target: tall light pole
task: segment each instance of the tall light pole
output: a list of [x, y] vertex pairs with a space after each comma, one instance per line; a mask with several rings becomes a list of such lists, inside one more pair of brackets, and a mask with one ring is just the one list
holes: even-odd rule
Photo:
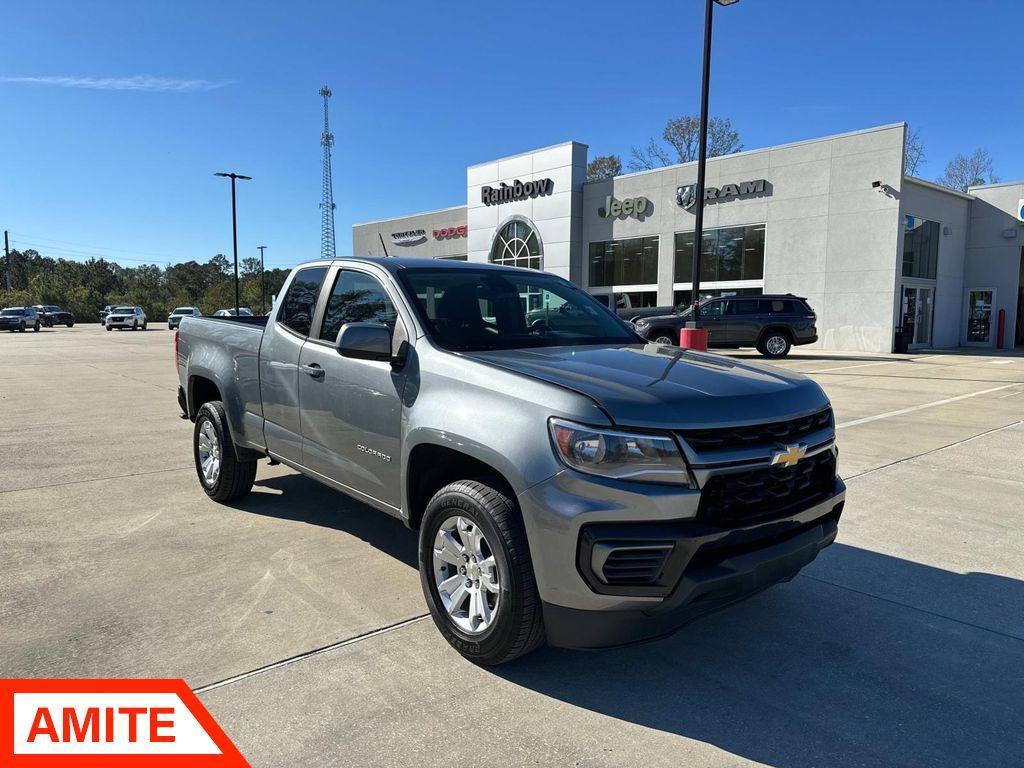
[[231, 178], [232, 222], [234, 266], [235, 304], [236, 316], [240, 316], [239, 284], [238, 261], [237, 223], [236, 210], [236, 180], [251, 180], [251, 177], [231, 172], [216, 172], [215, 176]]
[[257, 247], [260, 252], [261, 270], [261, 314], [265, 316], [265, 276], [264, 257], [265, 245], [261, 245]]
[[[714, 4], [725, 6], [735, 4], [739, 0], [705, 0], [705, 19], [700, 114], [697, 178], [695, 194], [696, 201], [694, 241], [692, 272], [692, 312], [691, 319], [687, 324], [687, 328], [700, 329], [698, 312], [702, 249], [705, 178], [707, 151], [708, 111], [712, 34]], [[706, 331], [702, 334], [691, 334], [690, 339], [696, 347], [706, 349], [707, 345], [707, 336]]]

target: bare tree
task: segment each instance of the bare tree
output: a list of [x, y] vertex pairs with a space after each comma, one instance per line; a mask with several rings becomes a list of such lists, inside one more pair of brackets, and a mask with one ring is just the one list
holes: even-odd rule
[[999, 180], [994, 171], [992, 159], [987, 150], [978, 147], [969, 157], [959, 153], [948, 163], [943, 174], [937, 179], [938, 183], [951, 188], [966, 192], [968, 187], [994, 183]]
[[621, 174], [622, 170], [622, 163], [621, 159], [618, 155], [610, 154], [612, 155], [597, 156], [587, 164], [587, 181], [593, 181], [614, 177]]
[[[629, 168], [634, 171], [666, 166], [675, 163], [684, 163], [696, 160], [699, 146], [700, 124], [699, 118], [690, 115], [668, 120], [663, 131], [661, 139], [670, 149], [665, 148], [657, 139], [651, 138], [645, 148], [632, 147]], [[714, 157], [736, 152], [742, 149], [738, 132], [733, 128], [730, 119], [714, 117], [708, 121], [707, 156]], [[676, 159], [671, 159], [673, 150]]]
[[669, 165], [671, 164], [671, 159], [667, 152], [659, 145], [655, 139], [651, 138], [647, 146], [641, 148], [635, 146], [631, 147], [631, 156], [627, 167], [632, 171], [648, 170]]
[[925, 156], [925, 151], [923, 143], [920, 137], [920, 131], [916, 129], [908, 132], [906, 136], [905, 147], [904, 171], [906, 175], [916, 176]]

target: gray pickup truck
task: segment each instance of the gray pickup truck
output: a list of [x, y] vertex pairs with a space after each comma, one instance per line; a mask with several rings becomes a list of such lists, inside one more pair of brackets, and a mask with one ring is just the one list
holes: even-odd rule
[[791, 578], [835, 539], [846, 491], [836, 472], [835, 428], [829, 401], [815, 382], [775, 368], [643, 342], [626, 323], [570, 282], [544, 272], [461, 262], [355, 258], [305, 263], [293, 270], [268, 318], [183, 318], [175, 339], [180, 408], [194, 421], [194, 461], [202, 488], [217, 502], [241, 498], [252, 489], [258, 459], [270, 458], [400, 519], [418, 533], [421, 584], [437, 629], [461, 654], [482, 665], [508, 661], [541, 645], [604, 647], [667, 635], [694, 618]]

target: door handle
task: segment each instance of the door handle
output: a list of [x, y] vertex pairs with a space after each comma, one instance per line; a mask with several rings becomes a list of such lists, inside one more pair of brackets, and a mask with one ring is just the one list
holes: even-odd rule
[[325, 370], [316, 364], [301, 364], [300, 368], [303, 372], [315, 379], [323, 379], [325, 375]]

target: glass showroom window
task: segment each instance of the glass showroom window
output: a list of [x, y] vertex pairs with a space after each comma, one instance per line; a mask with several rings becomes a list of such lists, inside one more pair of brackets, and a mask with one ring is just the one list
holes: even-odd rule
[[539, 238], [530, 223], [522, 219], [513, 219], [505, 224], [497, 233], [491, 248], [490, 259], [492, 263], [508, 266], [531, 268], [541, 270], [541, 250]]
[[940, 228], [940, 223], [909, 215], [905, 215], [904, 223], [903, 276], [913, 278], [936, 279]]
[[[752, 280], [763, 280], [765, 224], [709, 230], [703, 233], [701, 268], [701, 282]], [[675, 274], [674, 279], [676, 283], [690, 283], [692, 279], [694, 232], [685, 232], [675, 234]]]
[[589, 243], [589, 284], [590, 288], [612, 286], [639, 285], [652, 285], [657, 283], [658, 236]]

